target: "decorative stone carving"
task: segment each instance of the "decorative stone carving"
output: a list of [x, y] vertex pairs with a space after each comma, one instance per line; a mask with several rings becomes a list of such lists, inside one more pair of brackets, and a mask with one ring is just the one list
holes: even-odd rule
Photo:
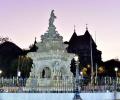
[[[49, 87], [47, 86], [54, 88], [58, 83], [61, 87], [66, 79], [67, 81], [67, 85], [65, 86], [70, 86], [71, 83], [72, 85], [72, 78], [73, 76], [70, 70], [70, 65], [72, 58], [73, 60], [74, 54], [68, 54], [66, 50], [66, 46], [63, 42], [63, 37], [59, 35], [57, 31], [54, 30], [56, 29], [54, 25], [53, 26], [54, 19], [57, 17], [54, 14], [54, 10], [52, 10], [51, 15], [49, 21], [49, 27], [47, 33], [46, 33], [40, 37], [42, 41], [37, 43], [36, 45], [38, 48], [39, 49], [35, 52], [31, 52], [26, 55], [30, 57], [33, 59], [33, 66], [30, 73], [30, 76], [27, 81], [26, 86], [27, 87], [31, 88], [32, 87], [39, 87], [41, 90], [41, 87]], [[57, 82], [59, 81], [60, 83]]]
[[54, 10], [52, 10], [51, 13], [49, 21], [49, 27], [54, 27], [54, 23], [53, 25], [54, 20], [56, 17], [54, 14]]

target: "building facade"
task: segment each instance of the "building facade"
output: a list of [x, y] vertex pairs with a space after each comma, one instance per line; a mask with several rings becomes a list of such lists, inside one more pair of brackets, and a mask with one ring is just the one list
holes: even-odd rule
[[68, 53], [73, 53], [79, 55], [79, 59], [82, 66], [84, 67], [88, 65], [91, 65], [91, 61], [93, 62], [93, 66], [95, 66], [97, 64], [99, 65], [101, 62], [101, 56], [102, 52], [97, 49], [97, 46], [95, 42], [92, 38], [92, 37], [89, 32], [87, 27], [86, 29], [86, 33], [85, 31], [84, 35], [77, 36], [76, 32], [74, 30], [74, 32], [70, 40], [68, 41], [70, 42], [65, 42], [65, 44], [69, 44], [68, 45], [67, 49]]

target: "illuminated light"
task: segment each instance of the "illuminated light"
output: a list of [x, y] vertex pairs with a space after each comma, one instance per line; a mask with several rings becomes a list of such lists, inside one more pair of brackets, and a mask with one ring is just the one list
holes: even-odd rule
[[90, 68], [90, 65], [88, 63], [87, 68]]
[[118, 70], [118, 68], [116, 66], [114, 70], [117, 72]]
[[2, 70], [0, 70], [0, 74], [2, 74]]
[[78, 61], [78, 56], [75, 56], [74, 59], [76, 61]]

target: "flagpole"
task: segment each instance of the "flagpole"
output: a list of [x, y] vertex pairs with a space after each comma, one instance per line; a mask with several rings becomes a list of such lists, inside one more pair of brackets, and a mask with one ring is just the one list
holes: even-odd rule
[[96, 62], [96, 75], [95, 82], [97, 85], [97, 75], [98, 77], [97, 72], [98, 74], [97, 70], [97, 66], [98, 66]]
[[93, 85], [93, 58], [92, 45], [92, 39], [90, 34], [90, 49], [91, 53], [90, 51], [91, 55], [91, 85]]

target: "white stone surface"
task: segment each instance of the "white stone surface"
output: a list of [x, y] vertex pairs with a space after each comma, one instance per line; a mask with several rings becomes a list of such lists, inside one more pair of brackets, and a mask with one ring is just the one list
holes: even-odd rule
[[[72, 88], [73, 86], [73, 75], [70, 70], [71, 59], [72, 60], [74, 56], [74, 54], [71, 54], [67, 53], [66, 46], [63, 41], [63, 37], [55, 30], [56, 28], [53, 24], [55, 18], [56, 18], [54, 14], [54, 10], [52, 10], [51, 15], [49, 21], [49, 25], [48, 30], [45, 34], [41, 36], [41, 42], [39, 42], [35, 45], [39, 48], [38, 49], [36, 52], [31, 52], [26, 55], [33, 59], [33, 66], [31, 70], [29, 79], [28, 79], [26, 84], [26, 88], [44, 87], [49, 87], [49, 88], [53, 87], [57, 88], [56, 85], [59, 84], [59, 86], [64, 87], [68, 87], [67, 86]], [[64, 81], [65, 79], [67, 83], [63, 86], [64, 85]]]
[[[73, 98], [74, 94], [72, 93], [0, 93], [0, 100], [73, 100]], [[114, 93], [82, 93], [80, 94], [83, 100], [114, 100]], [[117, 100], [120, 100], [120, 93], [117, 93]]]

